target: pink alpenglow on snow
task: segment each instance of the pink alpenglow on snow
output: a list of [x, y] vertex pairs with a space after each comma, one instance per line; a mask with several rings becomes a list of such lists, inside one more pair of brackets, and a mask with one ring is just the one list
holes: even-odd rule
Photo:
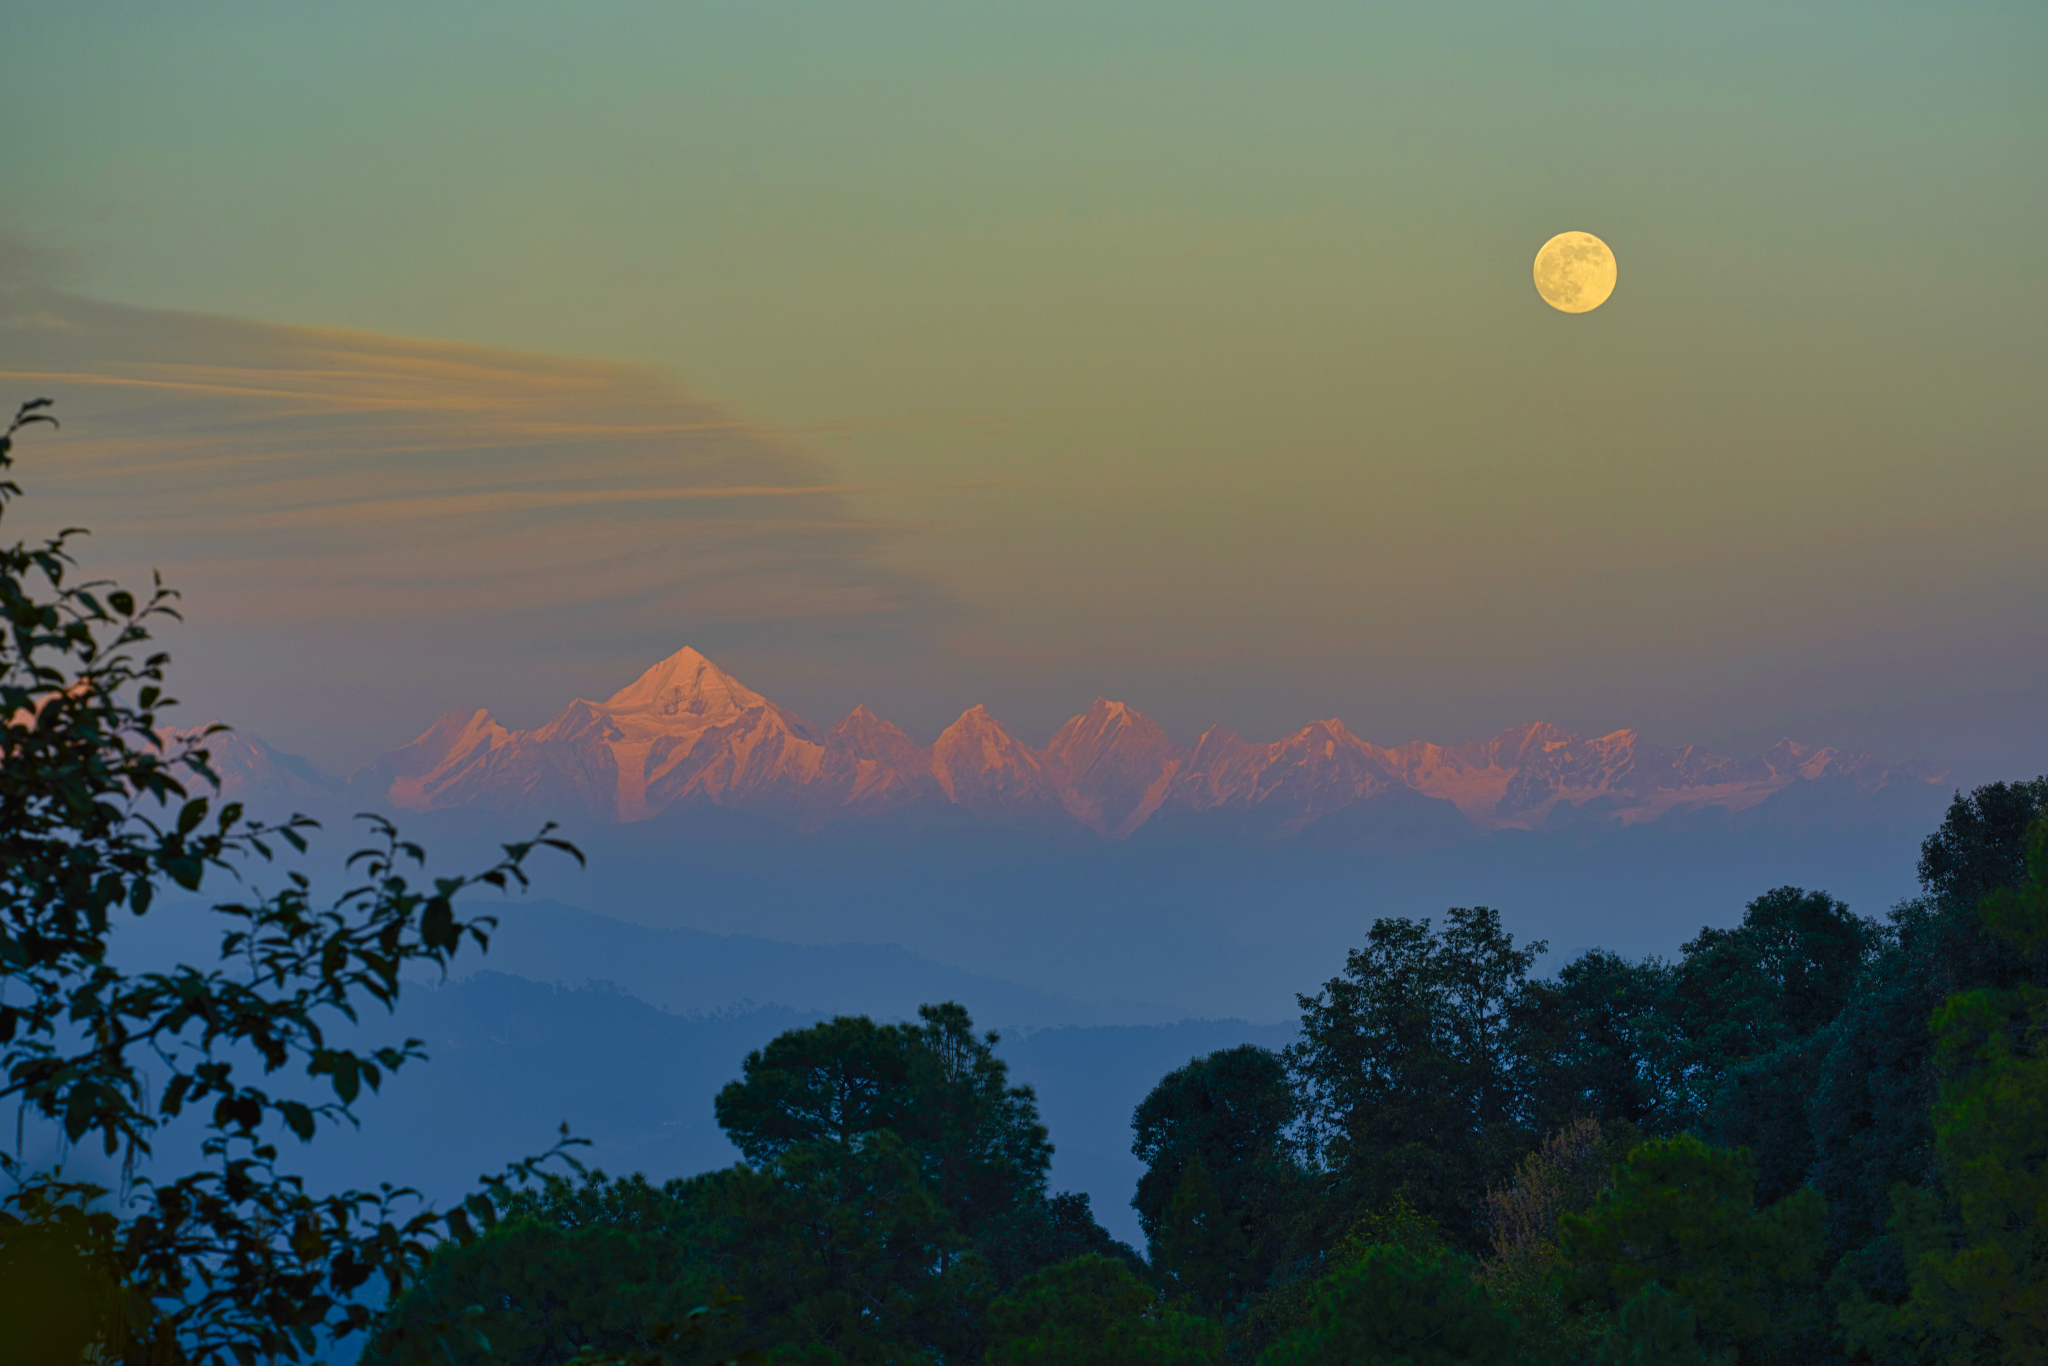
[[1236, 818], [1262, 838], [1289, 838], [1311, 828], [1334, 831], [1372, 811], [1430, 812], [1478, 831], [1539, 828], [1560, 808], [1585, 808], [1624, 826], [1699, 807], [1744, 811], [1799, 783], [1829, 782], [1864, 795], [1898, 784], [1939, 784], [1942, 772], [1786, 741], [1746, 761], [1646, 743], [1628, 729], [1588, 739], [1536, 721], [1482, 741], [1450, 746], [1418, 741], [1387, 748], [1367, 742], [1334, 717], [1269, 743], [1253, 743], [1215, 727], [1183, 747], [1152, 719], [1123, 703], [1100, 698], [1037, 749], [1016, 737], [982, 706], [971, 707], [927, 748], [862, 705], [827, 731], [755, 692], [688, 647], [659, 663], [602, 703], [576, 699], [536, 731], [509, 731], [483, 711], [451, 714], [349, 781], [402, 808], [568, 809], [623, 823], [700, 805], [754, 813], [805, 831], [901, 812], [954, 807], [1001, 825], [1080, 827], [1112, 841], [1193, 819]]

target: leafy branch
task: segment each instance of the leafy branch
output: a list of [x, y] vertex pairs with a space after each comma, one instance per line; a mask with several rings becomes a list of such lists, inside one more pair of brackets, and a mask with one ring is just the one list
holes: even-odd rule
[[[426, 855], [381, 816], [369, 815], [371, 842], [346, 861], [357, 882], [323, 905], [296, 870], [281, 891], [214, 905], [224, 924], [216, 966], [131, 973], [109, 958], [119, 913], [148, 914], [166, 883], [197, 894], [209, 879], [272, 860], [280, 844], [302, 854], [316, 822], [298, 814], [277, 825], [249, 819], [239, 803], [221, 803], [209, 743], [224, 727], [179, 734], [160, 727], [168, 655], [147, 649], [156, 619], [176, 619], [176, 593], [157, 580], [143, 599], [105, 581], [73, 582], [75, 527], [36, 545], [0, 546], [0, 1097], [122, 1160], [119, 1192], [30, 1167], [21, 1153], [0, 1153], [0, 1263], [31, 1244], [57, 1246], [116, 1290], [96, 1332], [100, 1348], [140, 1360], [248, 1365], [259, 1357], [296, 1359], [314, 1350], [319, 1329], [337, 1337], [369, 1326], [372, 1315], [358, 1293], [374, 1282], [391, 1298], [403, 1292], [438, 1241], [470, 1239], [494, 1226], [510, 1192], [577, 1143], [566, 1134], [547, 1154], [517, 1164], [450, 1211], [433, 1212], [406, 1186], [315, 1196], [280, 1165], [275, 1133], [311, 1140], [322, 1125], [353, 1121], [352, 1103], [423, 1052], [419, 1039], [359, 1051], [329, 1033], [337, 1019], [354, 1025], [364, 1002], [395, 1008], [405, 968], [426, 963], [445, 975], [464, 939], [486, 950], [495, 917], [460, 915], [457, 898], [470, 889], [524, 890], [529, 856], [541, 848], [583, 857], [548, 826], [479, 872], [414, 884]], [[165, 1125], [190, 1112], [204, 1125], [202, 1169], [179, 1176], [151, 1170], [152, 1142]], [[9, 475], [17, 433], [55, 420], [39, 398], [22, 406], [0, 439], [0, 517], [22, 493]], [[275, 1092], [267, 1077], [292, 1067], [324, 1081], [333, 1099], [315, 1104]]]

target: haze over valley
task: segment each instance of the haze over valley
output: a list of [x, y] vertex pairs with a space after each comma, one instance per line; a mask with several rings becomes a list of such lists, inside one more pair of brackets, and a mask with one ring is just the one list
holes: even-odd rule
[[[1592, 944], [1666, 954], [1702, 924], [1726, 923], [1760, 881], [1820, 884], [1875, 910], [1911, 892], [1914, 844], [1951, 795], [1939, 768], [1783, 741], [1746, 758], [1653, 744], [1627, 729], [1588, 740], [1537, 721], [1477, 743], [1374, 745], [1335, 717], [1263, 743], [1213, 728], [1183, 743], [1131, 705], [1100, 699], [1035, 747], [976, 705], [924, 746], [863, 705], [828, 728], [784, 708], [685, 646], [601, 701], [571, 700], [543, 727], [512, 731], [483, 709], [458, 711], [346, 775], [334, 775], [239, 732], [210, 740], [229, 796], [272, 814], [305, 809], [338, 829], [324, 838], [339, 848], [350, 813], [379, 808], [447, 856], [477, 855], [554, 820], [593, 857], [586, 871], [559, 874], [548, 895], [611, 920], [798, 944], [894, 945], [937, 964], [1073, 1002], [1071, 1007], [1000, 1013], [1001, 1024], [1072, 1023], [1077, 1008], [1132, 1021], [1215, 1015], [1284, 1020], [1305, 975], [1327, 971], [1374, 915], [1439, 915], [1448, 904], [1495, 904], [1520, 935], [1548, 940], [1560, 954]], [[626, 953], [615, 972], [590, 962], [560, 980], [624, 979]], [[808, 1009], [823, 1002], [790, 990], [749, 998]]]

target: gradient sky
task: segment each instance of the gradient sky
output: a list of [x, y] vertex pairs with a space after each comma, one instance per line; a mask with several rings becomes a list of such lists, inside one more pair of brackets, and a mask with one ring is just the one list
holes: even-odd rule
[[[480, 705], [532, 726], [572, 695], [601, 696], [686, 642], [820, 721], [864, 700], [923, 739], [979, 701], [1035, 743], [1099, 692], [1131, 701], [1185, 735], [1215, 720], [1262, 739], [1335, 714], [1374, 742], [1469, 739], [1527, 719], [1741, 749], [1787, 734], [1953, 764], [1971, 780], [2048, 768], [2048, 10], [2037, 4], [822, 4], [33, 4], [12, 12], [0, 118], [0, 378], [59, 400], [64, 431], [32, 438], [30, 511], [96, 527], [95, 564], [160, 567], [189, 594], [174, 646], [188, 702], [336, 768], [408, 739], [445, 707]], [[1538, 245], [1570, 228], [1602, 235], [1621, 262], [1614, 299], [1578, 318], [1543, 307], [1528, 274]]]

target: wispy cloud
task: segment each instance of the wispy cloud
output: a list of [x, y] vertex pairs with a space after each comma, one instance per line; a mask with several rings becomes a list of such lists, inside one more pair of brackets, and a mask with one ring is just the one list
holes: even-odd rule
[[20, 474], [39, 524], [89, 524], [124, 561], [161, 567], [202, 609], [249, 619], [528, 617], [538, 608], [673, 619], [677, 641], [709, 622], [873, 619], [903, 623], [934, 600], [923, 586], [881, 566], [875, 552], [902, 529], [855, 513], [848, 496], [860, 492], [782, 435], [747, 421], [641, 367], [409, 338], [280, 325], [114, 305], [31, 284], [0, 290], [0, 392], [55, 397], [65, 429], [26, 448]]

